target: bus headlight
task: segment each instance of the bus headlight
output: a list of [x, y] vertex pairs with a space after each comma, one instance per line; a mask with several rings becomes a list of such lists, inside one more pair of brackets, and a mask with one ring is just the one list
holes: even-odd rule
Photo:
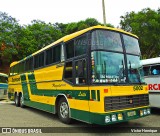
[[144, 109], [144, 115], [147, 115], [147, 111], [148, 110]]
[[140, 110], [140, 116], [143, 116], [143, 110]]
[[118, 120], [123, 120], [123, 116], [120, 112], [118, 115]]
[[109, 123], [111, 121], [110, 116], [105, 116], [105, 123]]
[[150, 114], [151, 113], [149, 108], [148, 110], [147, 108], [147, 114]]
[[117, 119], [116, 115], [112, 115], [112, 119], [113, 123], [115, 121], [117, 121]]

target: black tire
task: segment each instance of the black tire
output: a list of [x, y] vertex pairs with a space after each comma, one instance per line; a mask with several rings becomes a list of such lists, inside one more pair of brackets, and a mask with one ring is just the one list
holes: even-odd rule
[[71, 122], [71, 118], [69, 117], [70, 113], [70, 112], [67, 100], [63, 97], [59, 100], [58, 105], [58, 116], [61, 122], [65, 123], [66, 124], [70, 124]]
[[16, 93], [15, 96], [15, 104], [18, 108], [20, 105], [20, 100], [18, 95]]
[[20, 96], [20, 107], [23, 108], [25, 107], [24, 102], [24, 98], [22, 94]]
[[16, 95], [18, 94], [15, 94], [14, 97], [14, 102], [16, 106]]

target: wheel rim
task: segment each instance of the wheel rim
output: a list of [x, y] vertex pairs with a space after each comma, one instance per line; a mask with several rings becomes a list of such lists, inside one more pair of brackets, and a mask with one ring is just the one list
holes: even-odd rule
[[68, 116], [69, 111], [68, 104], [66, 102], [62, 102], [60, 106], [60, 114], [62, 118], [67, 118]]

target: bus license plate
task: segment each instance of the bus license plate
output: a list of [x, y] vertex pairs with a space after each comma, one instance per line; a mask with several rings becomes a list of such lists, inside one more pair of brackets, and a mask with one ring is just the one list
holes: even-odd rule
[[127, 112], [128, 117], [131, 117], [136, 115], [136, 111], [129, 111], [131, 112]]

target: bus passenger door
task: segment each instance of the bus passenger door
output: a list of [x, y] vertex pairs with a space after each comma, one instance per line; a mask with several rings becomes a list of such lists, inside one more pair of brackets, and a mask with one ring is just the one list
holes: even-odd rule
[[89, 120], [89, 91], [88, 87], [87, 70], [87, 62], [85, 58], [80, 58], [82, 59], [75, 60], [74, 63], [74, 81], [75, 87], [74, 85], [75, 102], [75, 106], [74, 115], [73, 113], [74, 118], [88, 122]]

